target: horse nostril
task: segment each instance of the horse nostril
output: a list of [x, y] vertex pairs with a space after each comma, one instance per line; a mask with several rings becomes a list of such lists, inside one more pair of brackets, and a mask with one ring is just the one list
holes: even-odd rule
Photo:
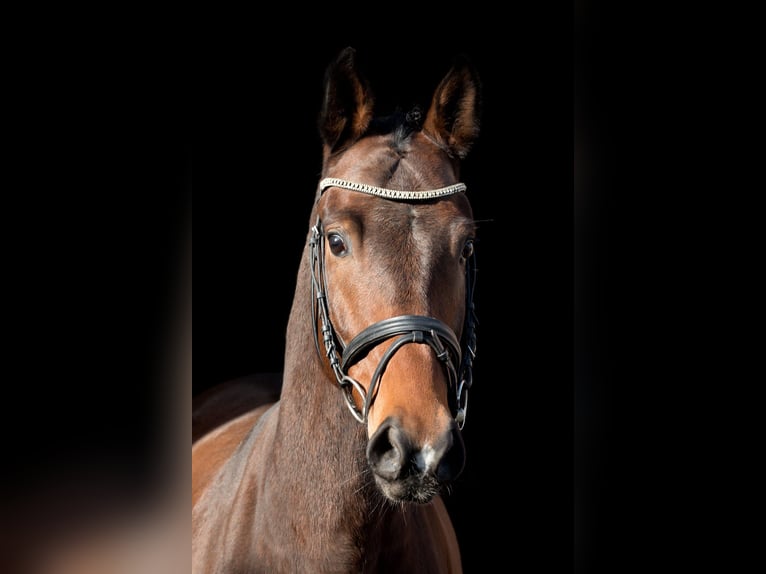
[[441, 482], [448, 482], [457, 478], [461, 473], [465, 464], [465, 446], [457, 425], [453, 422], [450, 427], [432, 447], [425, 447], [422, 451], [416, 452], [407, 436], [397, 424], [391, 420], [385, 420], [371, 438], [367, 448], [367, 458], [373, 472], [381, 478], [391, 481], [401, 478], [409, 473], [416, 472], [432, 474]]
[[443, 436], [439, 446], [436, 450], [440, 457], [435, 474], [440, 481], [446, 482], [454, 480], [461, 474], [465, 464], [465, 448], [461, 433], [459, 431], [457, 425], [453, 422], [451, 426], [450, 431]]
[[399, 427], [390, 421], [385, 421], [372, 436], [367, 447], [367, 455], [368, 461], [373, 471], [382, 478], [389, 480], [395, 480], [403, 473], [405, 465], [410, 458], [411, 448], [409, 441]]

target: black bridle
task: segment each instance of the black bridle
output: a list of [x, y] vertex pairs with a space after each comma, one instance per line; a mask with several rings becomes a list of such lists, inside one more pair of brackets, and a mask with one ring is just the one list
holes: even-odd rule
[[[476, 277], [475, 252], [466, 260], [466, 308], [461, 346], [453, 330], [443, 322], [433, 317], [417, 315], [401, 315], [377, 322], [363, 330], [345, 346], [335, 330], [329, 315], [324, 257], [324, 231], [318, 215], [317, 220], [311, 231], [309, 255], [312, 272], [312, 324], [317, 326], [317, 313], [320, 320], [325, 353], [351, 413], [361, 423], [366, 423], [369, 411], [386, 368], [393, 355], [406, 343], [428, 344], [446, 369], [449, 387], [455, 394], [449, 394], [450, 408], [459, 428], [463, 428], [467, 411], [468, 391], [472, 384], [472, 369], [476, 351], [476, 317], [473, 299]], [[325, 179], [320, 184], [320, 194], [326, 187], [335, 186], [362, 192], [397, 201], [433, 198], [465, 190], [465, 186], [460, 184], [425, 192], [406, 192], [381, 188], [335, 179]], [[348, 369], [365, 357], [372, 348], [392, 337], [397, 337], [384, 354], [379, 363], [366, 390], [360, 383], [348, 375]], [[363, 404], [360, 410], [353, 401], [354, 389], [363, 398]], [[315, 326], [314, 336], [317, 352], [321, 355], [318, 332]]]

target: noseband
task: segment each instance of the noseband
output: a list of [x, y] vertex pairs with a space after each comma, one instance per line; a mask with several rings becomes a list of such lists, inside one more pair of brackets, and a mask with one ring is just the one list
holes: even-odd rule
[[[359, 422], [364, 424], [386, 367], [396, 351], [408, 343], [428, 344], [446, 369], [449, 387], [455, 394], [449, 394], [450, 408], [459, 428], [463, 428], [467, 410], [468, 390], [472, 384], [472, 367], [476, 349], [476, 319], [473, 296], [476, 274], [475, 254], [470, 255], [466, 265], [466, 309], [462, 339], [465, 352], [461, 352], [461, 344], [451, 328], [436, 318], [418, 315], [402, 315], [380, 321], [364, 329], [345, 346], [335, 330], [329, 315], [324, 257], [324, 233], [321, 221], [317, 216], [317, 222], [312, 228], [309, 242], [312, 271], [312, 322], [317, 325], [317, 311], [321, 320], [321, 331], [326, 354], [350, 411]], [[434, 199], [465, 191], [465, 184], [460, 183], [438, 189], [425, 191], [411, 191], [393, 190], [327, 177], [320, 182], [319, 195], [328, 187], [339, 187], [395, 201], [414, 201]], [[381, 358], [366, 391], [360, 383], [348, 375], [348, 369], [365, 357], [371, 349], [386, 340], [398, 336]], [[362, 397], [363, 404], [360, 410], [353, 401], [354, 390]], [[318, 335], [315, 327], [314, 337], [317, 350], [321, 357]]]

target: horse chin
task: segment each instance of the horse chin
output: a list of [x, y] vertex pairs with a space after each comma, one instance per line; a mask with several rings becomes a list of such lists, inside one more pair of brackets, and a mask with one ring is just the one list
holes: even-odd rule
[[425, 504], [429, 502], [440, 492], [441, 484], [434, 476], [430, 475], [425, 475], [411, 476], [390, 481], [377, 476], [375, 478], [377, 485], [386, 498], [392, 502], [401, 503], [412, 503]]

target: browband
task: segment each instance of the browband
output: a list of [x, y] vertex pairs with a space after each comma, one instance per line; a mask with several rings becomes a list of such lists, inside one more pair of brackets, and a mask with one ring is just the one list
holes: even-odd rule
[[463, 183], [457, 183], [443, 188], [420, 191], [415, 191], [395, 190], [334, 178], [326, 178], [320, 181], [319, 186], [320, 195], [327, 187], [339, 187], [393, 200], [425, 200], [437, 198], [465, 191], [467, 186]]

